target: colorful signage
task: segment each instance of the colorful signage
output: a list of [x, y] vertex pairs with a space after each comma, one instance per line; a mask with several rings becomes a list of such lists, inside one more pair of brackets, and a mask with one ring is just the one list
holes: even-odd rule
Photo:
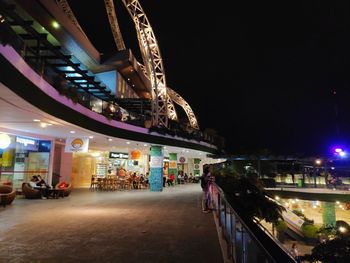
[[112, 159], [127, 159], [129, 158], [129, 154], [128, 153], [116, 152], [110, 152], [109, 154], [109, 158]]
[[65, 150], [65, 152], [88, 152], [89, 140], [89, 138], [87, 137], [71, 137], [66, 139]]

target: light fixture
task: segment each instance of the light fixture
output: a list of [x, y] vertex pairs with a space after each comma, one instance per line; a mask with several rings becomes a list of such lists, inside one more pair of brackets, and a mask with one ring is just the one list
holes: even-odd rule
[[40, 122], [40, 120], [38, 119], [33, 119], [34, 122]]
[[3, 133], [1, 134], [0, 135], [0, 149], [5, 149], [9, 146], [11, 142], [11, 137], [10, 139], [9, 135]]
[[127, 140], [126, 144], [130, 144], [129, 140], [128, 142]]
[[93, 136], [89, 136], [90, 139], [93, 139], [95, 137]]
[[40, 124], [40, 125], [42, 128], [46, 128], [47, 126], [47, 124], [43, 122], [41, 123]]
[[108, 138], [108, 141], [112, 141], [113, 139], [112, 138]]
[[53, 28], [57, 29], [61, 27], [60, 26], [58, 22], [57, 21], [53, 21], [51, 24]]
[[148, 144], [144, 144], [145, 147], [149, 145]]
[[76, 132], [73, 130], [70, 131], [71, 134], [75, 134]]

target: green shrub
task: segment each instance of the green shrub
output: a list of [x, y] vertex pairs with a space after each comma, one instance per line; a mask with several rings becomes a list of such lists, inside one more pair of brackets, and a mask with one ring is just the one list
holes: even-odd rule
[[276, 231], [280, 232], [281, 233], [286, 232], [286, 231], [288, 228], [286, 223], [284, 223], [286, 222], [282, 220], [278, 220], [275, 226], [276, 226]]
[[306, 238], [317, 238], [318, 236], [319, 228], [317, 226], [309, 224], [303, 224], [301, 229], [302, 231], [302, 232]]

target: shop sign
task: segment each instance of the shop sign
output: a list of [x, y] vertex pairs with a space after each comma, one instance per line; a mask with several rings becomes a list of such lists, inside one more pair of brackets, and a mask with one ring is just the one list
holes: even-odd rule
[[131, 151], [131, 160], [136, 160], [140, 159], [141, 155], [141, 152], [138, 150], [135, 150]]
[[87, 137], [70, 137], [66, 139], [65, 150], [65, 152], [88, 152], [89, 140], [89, 138]]
[[181, 163], [186, 163], [186, 158], [184, 156], [180, 156], [178, 159], [178, 162]]
[[163, 157], [161, 156], [151, 156], [150, 165], [151, 168], [162, 168], [163, 166]]
[[194, 167], [195, 169], [199, 169], [200, 168], [198, 164], [195, 164]]
[[111, 159], [115, 158], [116, 159], [127, 159], [129, 158], [129, 154], [128, 153], [114, 152], [110, 152], [109, 154], [109, 158]]
[[169, 168], [173, 169], [177, 169], [177, 162], [175, 161], [169, 161]]
[[24, 138], [20, 137], [16, 137], [16, 142], [23, 144], [25, 145], [23, 146], [31, 145], [35, 145], [36, 141], [32, 139]]

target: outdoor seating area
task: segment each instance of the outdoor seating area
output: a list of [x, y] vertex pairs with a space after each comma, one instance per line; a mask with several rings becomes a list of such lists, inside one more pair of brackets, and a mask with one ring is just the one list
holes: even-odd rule
[[59, 197], [64, 198], [65, 196], [69, 196], [69, 195], [71, 191], [71, 184], [64, 185], [64, 187], [60, 187], [61, 183], [57, 184], [56, 187], [49, 188], [47, 187], [31, 187], [29, 183], [23, 183], [22, 186], [22, 192], [25, 198], [28, 199], [58, 199]]
[[110, 176], [103, 178], [99, 178], [94, 176], [93, 175], [91, 179], [90, 190], [103, 191], [116, 191], [136, 189], [145, 189], [149, 188], [149, 186], [148, 179], [145, 179], [141, 176]]

